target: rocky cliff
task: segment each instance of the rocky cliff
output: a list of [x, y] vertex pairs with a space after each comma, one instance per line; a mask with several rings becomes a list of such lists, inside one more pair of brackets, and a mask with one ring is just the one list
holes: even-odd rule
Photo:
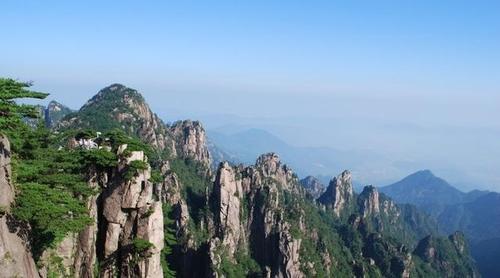
[[44, 113], [44, 117], [45, 123], [47, 127], [52, 127], [56, 125], [67, 115], [73, 112], [71, 109], [58, 102], [53, 100], [49, 103], [45, 109]]
[[24, 277], [28, 278], [35, 277], [39, 277], [37, 269], [32, 255], [30, 251], [29, 228], [26, 224], [18, 221], [11, 215], [11, 207], [13, 204], [15, 196], [15, 189], [12, 181], [11, 158], [11, 152], [9, 140], [4, 135], [0, 135], [0, 270], [0, 277]]
[[97, 131], [102, 132], [118, 129], [124, 130], [129, 134], [139, 137], [145, 142], [152, 146], [161, 150], [168, 148], [172, 151], [176, 151], [173, 146], [174, 142], [166, 137], [166, 127], [160, 119], [152, 112], [142, 96], [135, 90], [124, 86], [120, 84], [113, 84], [100, 91], [83, 105], [78, 112], [67, 115], [57, 126], [58, 129], [79, 128], [91, 128]]
[[164, 157], [179, 157], [193, 159], [208, 165], [211, 163], [206, 140], [205, 130], [199, 122], [193, 121], [178, 121], [172, 126], [166, 125], [157, 115], [153, 113], [141, 94], [135, 90], [119, 84], [113, 84], [100, 91], [76, 112], [68, 115], [55, 127], [59, 130], [77, 129], [91, 129], [102, 133], [114, 130], [124, 130], [127, 134], [139, 138], [159, 152]]
[[318, 201], [327, 207], [332, 209], [334, 214], [339, 218], [343, 211], [351, 206], [353, 200], [353, 196], [352, 176], [349, 171], [345, 171], [338, 176], [331, 180], [329, 185], [325, 193], [321, 195]]
[[88, 174], [88, 186], [94, 190], [101, 193], [92, 196], [86, 201], [89, 215], [93, 222], [78, 233], [69, 234], [55, 247], [47, 249], [42, 255], [39, 261], [41, 267], [39, 271], [42, 277], [54, 275], [77, 277], [163, 277], [160, 254], [164, 244], [164, 234], [162, 204], [154, 195], [154, 184], [150, 181], [151, 175], [151, 169], [147, 162], [147, 158], [142, 151], [127, 151], [127, 145], [121, 145], [117, 151], [117, 166], [104, 169], [92, 168]]
[[223, 268], [224, 260], [229, 260], [233, 264], [238, 264], [242, 256], [250, 257], [258, 263], [264, 272], [263, 276], [280, 277], [300, 277], [304, 276], [300, 268], [300, 251], [301, 239], [292, 237], [291, 230], [291, 224], [283, 216], [282, 194], [299, 191], [298, 182], [292, 171], [285, 165], [281, 163], [277, 155], [270, 153], [259, 157], [255, 165], [250, 167], [232, 167], [227, 163], [221, 163], [215, 181], [211, 201], [214, 213], [214, 234], [210, 242], [210, 256], [214, 271], [214, 276], [221, 276], [224, 270]]
[[[212, 173], [205, 132], [200, 122], [180, 121], [170, 126], [163, 123], [149, 108], [137, 91], [118, 84], [114, 84], [102, 90], [78, 111], [65, 117], [57, 126], [59, 136], [44, 136], [42, 141], [37, 132], [25, 137], [26, 144], [21, 145], [18, 184], [22, 195], [16, 197], [15, 213], [10, 215], [10, 204], [3, 209], [2, 219], [16, 219], [16, 233], [1, 228], [0, 252], [9, 249], [25, 267], [9, 262], [10, 274], [25, 270], [25, 277], [171, 277], [175, 274], [180, 277], [394, 277], [424, 276], [428, 273], [438, 276], [453, 268], [455, 276], [471, 277], [475, 275], [474, 266], [469, 260], [467, 247], [457, 235], [443, 240], [421, 224], [426, 223], [425, 216], [409, 207], [400, 206], [371, 186], [366, 187], [359, 196], [353, 192], [351, 172], [345, 171], [331, 181], [326, 191], [316, 200], [310, 197], [292, 169], [282, 162], [276, 153], [260, 155], [253, 166], [233, 165], [223, 161]], [[9, 204], [14, 198], [10, 176], [8, 142], [3, 142], [0, 149], [2, 204]], [[35, 261], [28, 242], [36, 243]], [[435, 259], [428, 259], [428, 252], [444, 255]], [[429, 234], [434, 240], [418, 242]], [[453, 259], [447, 259], [446, 254], [453, 254]]]
[[441, 277], [460, 277], [464, 276], [471, 277], [479, 277], [479, 274], [475, 271], [474, 262], [470, 257], [466, 240], [464, 235], [459, 232], [455, 232], [447, 238], [438, 238], [431, 236], [426, 237], [420, 241], [414, 252], [415, 255], [419, 256], [420, 260], [418, 263], [423, 264], [422, 269], [430, 275], [440, 273]]
[[206, 134], [204, 129], [200, 123], [196, 121], [184, 120], [186, 121], [179, 121], [175, 123], [170, 127], [170, 131], [173, 136], [176, 143], [177, 153], [180, 153], [184, 157], [190, 158], [200, 162], [207, 166], [211, 165], [210, 164], [210, 157], [208, 149], [207, 144]]
[[314, 200], [318, 198], [323, 194], [326, 189], [326, 187], [316, 178], [312, 176], [309, 176], [299, 181], [301, 182], [300, 183], [306, 190], [311, 196]]

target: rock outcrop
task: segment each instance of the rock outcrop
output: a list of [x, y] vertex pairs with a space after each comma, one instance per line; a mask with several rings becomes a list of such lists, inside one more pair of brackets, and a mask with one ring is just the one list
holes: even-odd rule
[[101, 90], [75, 113], [68, 115], [57, 125], [57, 129], [76, 128], [92, 128], [101, 132], [109, 131], [116, 128], [121, 129], [140, 138], [145, 142], [155, 148], [161, 150], [168, 148], [175, 153], [174, 143], [168, 136], [168, 132], [165, 124], [161, 121], [157, 115], [152, 112], [142, 96], [135, 90], [119, 84], [113, 84]]
[[241, 203], [241, 198], [244, 197], [245, 192], [243, 192], [241, 179], [237, 179], [235, 171], [228, 163], [222, 163], [219, 168], [215, 181], [214, 196], [214, 201], [217, 206], [217, 215], [215, 215], [215, 221], [217, 229], [216, 234], [222, 241], [221, 243], [226, 247], [230, 256], [234, 256], [235, 253], [239, 245], [240, 241], [245, 241], [245, 231], [240, 218], [241, 208], [242, 205], [247, 205]]
[[[442, 277], [457, 277], [461, 276], [474, 277], [479, 277], [472, 258], [470, 257], [468, 248], [465, 237], [461, 232], [455, 232], [447, 238], [440, 238], [433, 236], [429, 236], [421, 240], [418, 244], [414, 252], [414, 255], [420, 257], [420, 259], [429, 265], [431, 269], [437, 273], [442, 273]], [[461, 264], [455, 264], [460, 260]]]
[[10, 212], [10, 207], [14, 199], [15, 193], [13, 185], [11, 181], [12, 174], [11, 171], [11, 159], [10, 142], [5, 136], [0, 134], [0, 185], [0, 210], [4, 212]]
[[263, 179], [267, 178], [277, 182], [276, 184], [281, 186], [285, 189], [293, 191], [299, 190], [297, 185], [298, 181], [293, 172], [292, 169], [285, 164], [282, 164], [278, 155], [274, 153], [268, 153], [260, 156], [259, 157], [256, 162], [255, 167], [262, 175]]
[[208, 149], [205, 130], [199, 122], [187, 120], [175, 122], [171, 127], [164, 123], [157, 115], [153, 113], [141, 94], [135, 90], [120, 84], [113, 84], [101, 90], [83, 106], [78, 112], [69, 114], [55, 126], [60, 130], [71, 128], [92, 128], [97, 131], [104, 132], [119, 128], [129, 134], [137, 137], [161, 153], [169, 154], [171, 158], [179, 157], [192, 159], [205, 165], [209, 166], [211, 161]]
[[325, 187], [318, 179], [312, 176], [307, 176], [307, 177], [301, 180], [300, 179], [300, 183], [312, 197], [313, 199], [317, 199], [318, 198], [324, 193], [326, 188]]
[[170, 130], [174, 137], [175, 143], [176, 141], [177, 152], [180, 156], [198, 161], [207, 166], [211, 165], [210, 164], [210, 156], [207, 144], [206, 134], [204, 129], [200, 123], [197, 121], [184, 120], [186, 121], [179, 121], [173, 124], [170, 128]]
[[[117, 277], [163, 277], [160, 253], [164, 246], [164, 235], [162, 203], [155, 196], [149, 166], [145, 169], [135, 169], [130, 166], [133, 161], [147, 162], [147, 158], [142, 151], [133, 151], [124, 155], [127, 145], [122, 145], [118, 151], [120, 159], [117, 167], [109, 172], [104, 172], [94, 169], [89, 172], [88, 186], [102, 193], [90, 197], [87, 201], [88, 211], [94, 222], [79, 233], [66, 236], [56, 247], [46, 250], [40, 259], [41, 264], [40, 275], [47, 278], [49, 271], [72, 277]], [[137, 240], [151, 244], [145, 250], [136, 248]], [[125, 179], [127, 171], [134, 171], [131, 180]], [[60, 260], [57, 265], [52, 264], [53, 258]], [[98, 259], [100, 266], [96, 268]], [[65, 273], [60, 273], [63, 268]]]
[[67, 115], [73, 112], [71, 109], [58, 102], [53, 100], [48, 105], [45, 109], [44, 114], [44, 118], [46, 126], [47, 127], [52, 127], [56, 125]]
[[[104, 218], [100, 224], [103, 230], [102, 235], [102, 240], [104, 244], [101, 255], [104, 266], [101, 272], [104, 277], [114, 277], [117, 273], [124, 277], [163, 277], [160, 258], [160, 253], [164, 245], [163, 215], [161, 202], [154, 199], [153, 192], [153, 185], [150, 181], [150, 169], [131, 169], [130, 166], [133, 161], [147, 162], [147, 159], [142, 151], [133, 151], [129, 156], [121, 160], [117, 170], [120, 174], [129, 171], [136, 171], [131, 180], [124, 180], [122, 175], [112, 178], [102, 194], [102, 214]], [[145, 253], [139, 254], [135, 245], [137, 240], [144, 240], [153, 245]], [[119, 148], [123, 152], [126, 148]]]
[[[0, 138], [0, 265], [0, 276], [44, 277], [163, 277], [162, 263], [168, 263], [180, 277], [332, 277], [406, 277], [428, 273], [433, 276], [475, 277], [474, 266], [468, 259], [467, 245], [462, 235], [457, 233], [444, 240], [423, 227], [427, 219], [411, 207], [397, 205], [374, 187], [368, 185], [358, 197], [353, 191], [351, 172], [347, 171], [332, 179], [326, 191], [315, 179], [307, 178], [301, 187], [295, 173], [273, 153], [261, 155], [253, 166], [233, 166], [223, 161], [212, 175], [205, 131], [199, 122], [181, 121], [169, 126], [153, 114], [138, 92], [119, 84], [114, 84], [102, 90], [77, 112], [68, 116], [59, 124], [59, 128], [91, 128], [104, 133], [118, 128], [126, 132], [84, 140], [84, 145], [73, 139], [70, 148], [80, 148], [82, 152], [96, 152], [88, 155], [91, 161], [96, 155], [98, 162], [84, 165], [87, 184], [95, 194], [85, 199], [92, 222], [77, 233], [69, 234], [55, 246], [50, 246], [37, 260], [38, 270], [33, 261], [29, 246], [30, 226], [16, 222], [9, 210], [14, 197], [10, 168], [8, 141]], [[433, 234], [419, 243], [413, 254], [407, 246], [414, 246], [427, 234]], [[137, 149], [146, 149], [152, 156], [151, 166], [144, 152]], [[82, 196], [73, 194], [74, 199], [83, 200]], [[130, 137], [139, 137], [144, 142], [139, 142]], [[143, 143], [148, 144], [153, 149], [143, 148]], [[166, 241], [168, 248], [161, 256]], [[316, 200], [307, 197], [306, 190]], [[172, 244], [171, 237], [176, 237], [176, 243]]]
[[332, 208], [335, 215], [339, 217], [343, 211], [351, 205], [353, 200], [353, 195], [352, 176], [349, 171], [343, 171], [339, 176], [335, 177], [331, 180], [329, 185], [326, 191], [318, 200], [319, 202], [327, 207]]
[[30, 251], [28, 234], [29, 230], [28, 226], [22, 223], [17, 222], [10, 214], [10, 209], [15, 196], [14, 187], [12, 183], [11, 159], [10, 144], [8, 140], [5, 136], [0, 134], [0, 277], [27, 277], [25, 278], [39, 277], [36, 266]]
[[221, 163], [218, 169], [211, 198], [215, 216], [214, 221], [215, 233], [210, 242], [210, 259], [214, 270], [213, 274], [217, 276], [222, 261], [227, 259], [236, 264], [236, 253], [242, 251], [259, 263], [268, 277], [304, 277], [300, 267], [300, 254], [301, 239], [294, 237], [291, 231], [291, 224], [284, 219], [284, 206], [282, 196], [285, 192], [294, 193], [300, 192], [298, 181], [290, 168], [282, 164], [278, 156], [272, 152], [259, 157], [255, 165], [250, 167], [233, 167], [226, 163]]
[[365, 187], [359, 197], [360, 207], [360, 211], [363, 216], [365, 218], [371, 215], [378, 215], [380, 212], [380, 203], [379, 194], [376, 188], [375, 187], [370, 185]]

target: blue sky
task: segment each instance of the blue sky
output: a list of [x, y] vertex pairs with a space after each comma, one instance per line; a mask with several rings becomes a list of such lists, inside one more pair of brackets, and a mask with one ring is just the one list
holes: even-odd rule
[[[251, 125], [264, 127], [272, 118], [275, 126], [265, 126], [296, 145], [330, 145], [337, 148], [372, 149], [405, 158], [429, 148], [434, 165], [445, 165], [450, 157], [473, 162], [452, 167], [458, 172], [475, 167], [469, 174], [471, 180], [479, 179], [490, 188], [500, 186], [500, 178], [491, 169], [497, 169], [500, 161], [488, 157], [497, 146], [494, 139], [500, 127], [500, 50], [500, 1], [246, 1], [79, 1], [8, 1], [2, 1], [0, 12], [0, 54], [0, 75], [34, 81], [36, 89], [47, 91], [54, 98], [76, 109], [101, 88], [111, 83], [119, 82], [138, 89], [144, 94], [155, 111], [167, 120], [186, 117], [203, 119], [222, 114], [254, 119]], [[337, 130], [341, 125], [344, 129], [343, 136], [322, 130]], [[307, 136], [308, 132], [294, 133], [297, 129], [309, 129], [315, 136]], [[414, 138], [425, 138], [425, 144], [415, 144]], [[417, 156], [413, 160], [425, 161]], [[479, 136], [470, 138], [472, 132]]]
[[[70, 83], [74, 89], [88, 89], [87, 85], [101, 86], [112, 80], [141, 84], [172, 85], [173, 89], [199, 91], [208, 89], [231, 92], [237, 87], [252, 88], [252, 93], [263, 92], [331, 94], [338, 93], [383, 94], [445, 94], [469, 94], [471, 89], [485, 93], [498, 93], [497, 81], [500, 71], [500, 2], [459, 1], [249, 1], [245, 4], [234, 1], [146, 1], [80, 1], [3, 1], [0, 14], [1, 32], [7, 43], [2, 43], [1, 73], [21, 78], [29, 78], [41, 83]], [[71, 98], [76, 106], [82, 100]]]

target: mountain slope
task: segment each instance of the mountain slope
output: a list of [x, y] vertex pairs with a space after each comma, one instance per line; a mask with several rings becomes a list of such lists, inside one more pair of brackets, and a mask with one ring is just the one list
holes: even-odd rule
[[498, 277], [500, 274], [500, 268], [496, 262], [491, 259], [500, 257], [500, 249], [493, 246], [500, 246], [499, 234], [500, 236], [500, 194], [492, 192], [487, 194], [483, 194], [472, 201], [448, 206], [439, 216], [440, 229], [445, 233], [454, 230], [460, 230], [464, 232], [471, 243], [471, 250], [473, 255], [477, 262], [480, 271], [483, 277]]
[[323, 194], [326, 189], [326, 188], [317, 178], [310, 176], [309, 176], [299, 181], [301, 182], [300, 183], [311, 196], [314, 200], [318, 198]]
[[[308, 197], [295, 172], [274, 153], [261, 154], [254, 164], [249, 166], [220, 163], [214, 174], [210, 169], [210, 160], [204, 130], [200, 123], [187, 120], [165, 125], [153, 114], [138, 91], [115, 84], [102, 90], [77, 112], [67, 116], [58, 126], [59, 132], [27, 129], [19, 151], [15, 171], [18, 188], [13, 213], [3, 211], [0, 218], [14, 217], [16, 227], [29, 227], [22, 236], [32, 243], [37, 273], [34, 277], [159, 277], [177, 275], [183, 277], [398, 277], [420, 276], [430, 277], [473, 277], [476, 272], [466, 246], [458, 236], [439, 238], [418, 211], [399, 206], [372, 186], [367, 186], [360, 195], [354, 194], [350, 171], [346, 171], [334, 178], [317, 202]], [[11, 179], [0, 179], [0, 191], [14, 187]], [[3, 164], [5, 153], [0, 146], [0, 160]], [[432, 257], [420, 250], [432, 250]], [[433, 240], [421, 241], [429, 234]]]
[[462, 192], [454, 188], [442, 179], [436, 177], [428, 170], [415, 173], [392, 185], [379, 189], [401, 203], [413, 204], [433, 215], [437, 219], [440, 233], [447, 234], [462, 230], [470, 244], [473, 256], [483, 277], [499, 277], [500, 269], [496, 264], [491, 262], [490, 258], [500, 256], [498, 249], [490, 248], [488, 242], [495, 244], [500, 234], [500, 193], [476, 190], [466, 193]]
[[187, 120], [175, 122], [172, 126], [166, 125], [150, 108], [141, 94], [136, 90], [120, 84], [113, 84], [101, 90], [76, 112], [69, 114], [56, 126], [56, 130], [87, 129], [91, 129], [102, 133], [117, 130], [121, 130], [131, 136], [138, 138], [158, 151], [160, 156], [164, 158], [171, 157], [178, 157], [191, 158], [207, 165], [211, 164], [204, 128], [199, 122]]
[[448, 206], [439, 216], [440, 227], [446, 232], [453, 230], [461, 230], [465, 232], [474, 243], [474, 241], [497, 238], [500, 233], [500, 194], [494, 192], [478, 197], [475, 201]]
[[75, 112], [74, 111], [60, 103], [54, 100], [52, 100], [48, 105], [45, 111], [45, 122], [47, 127], [52, 127], [56, 125], [67, 115], [73, 112]]
[[113, 84], [101, 90], [76, 112], [68, 115], [58, 124], [57, 129], [73, 129], [77, 128], [81, 129], [90, 128], [101, 132], [105, 132], [117, 129], [123, 130], [128, 134], [136, 136], [142, 139], [153, 147], [160, 149], [167, 149], [172, 144], [165, 135], [167, 134], [166, 127], [160, 119], [150, 110], [141, 94], [135, 90], [124, 86], [120, 84]]
[[444, 180], [436, 176], [429, 170], [422, 170], [406, 177], [400, 181], [390, 185], [386, 186], [380, 188], [380, 191], [386, 194], [399, 203], [406, 203], [413, 204], [435, 216], [439, 215], [447, 205], [459, 203], [463, 201], [466, 195], [449, 184]]

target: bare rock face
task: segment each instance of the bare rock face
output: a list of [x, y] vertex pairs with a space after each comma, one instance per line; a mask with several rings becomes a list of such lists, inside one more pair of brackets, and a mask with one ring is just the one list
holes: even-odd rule
[[39, 277], [39, 275], [34, 261], [28, 247], [27, 238], [22, 236], [24, 233], [22, 229], [23, 228], [15, 227], [17, 225], [10, 215], [2, 215], [0, 219], [0, 277], [25, 277], [29, 278], [34, 277]]
[[376, 188], [375, 187], [370, 185], [371, 186], [366, 186], [363, 191], [360, 195], [359, 197], [360, 207], [361, 213], [365, 218], [371, 215], [378, 215], [380, 212], [380, 203], [379, 194]]
[[131, 135], [136, 136], [152, 147], [162, 152], [168, 153], [171, 158], [179, 157], [192, 159], [198, 161], [207, 166], [211, 163], [205, 130], [199, 122], [189, 120], [176, 122], [171, 126], [166, 125], [157, 115], [153, 113], [140, 93], [133, 89], [120, 84], [113, 84], [101, 90], [84, 105], [78, 112], [66, 117], [57, 124], [57, 129], [76, 128], [92, 128], [98, 131], [105, 132], [117, 128], [122, 130]]
[[[110, 180], [102, 195], [103, 200], [102, 213], [105, 219], [101, 227], [104, 231], [102, 245], [104, 266], [100, 273], [104, 277], [113, 277], [118, 273], [123, 277], [163, 277], [160, 254], [164, 243], [162, 204], [153, 197], [153, 184], [149, 181], [150, 175], [150, 169], [143, 170], [138, 170], [130, 181], [125, 180], [119, 175]], [[142, 255], [138, 262], [133, 245], [134, 239], [143, 239], [154, 245], [148, 252], [147, 256]], [[119, 169], [126, 172], [131, 161], [138, 160], [146, 161], [143, 152], [132, 152], [130, 156], [121, 161]]]
[[415, 253], [425, 260], [427, 262], [432, 262], [435, 260], [436, 256], [436, 249], [434, 246], [434, 237], [432, 236], [427, 236], [427, 237], [421, 240], [415, 250]]
[[467, 242], [465, 236], [462, 232], [458, 232], [458, 231], [449, 236], [449, 239], [453, 244], [456, 250], [460, 255], [464, 255], [466, 252], [468, 247], [467, 246]]
[[300, 183], [313, 198], [313, 199], [317, 199], [318, 198], [324, 193], [326, 188], [325, 187], [318, 179], [312, 176], [309, 176], [299, 181], [301, 182]]
[[157, 188], [155, 189], [156, 195], [160, 197], [160, 201], [165, 204], [171, 204], [173, 211], [173, 217], [175, 222], [175, 226], [176, 234], [180, 237], [189, 237], [189, 233], [188, 226], [190, 217], [187, 204], [185, 200], [183, 199], [181, 194], [182, 186], [176, 174], [170, 171], [170, 167], [167, 162], [162, 167], [162, 173], [165, 177], [162, 183], [156, 185]]
[[[150, 257], [141, 261], [139, 264], [139, 269], [138, 273], [140, 277], [163, 277], [163, 271], [161, 265], [161, 251], [164, 247], [164, 236], [163, 217], [162, 206], [160, 202], [154, 202], [148, 207], [143, 207], [140, 215], [141, 215], [137, 222], [137, 231], [135, 236], [146, 240], [153, 244], [154, 248], [150, 252]], [[143, 210], [147, 208], [147, 212]]]
[[255, 168], [262, 173], [263, 178], [271, 178], [275, 180], [278, 184], [289, 190], [297, 190], [298, 188], [294, 186], [297, 182], [293, 172], [287, 165], [282, 164], [278, 155], [274, 153], [268, 153], [260, 156], [256, 161]]
[[[91, 196], [87, 202], [87, 207], [89, 212], [89, 216], [95, 221], [77, 235], [74, 253], [74, 259], [73, 268], [75, 277], [92, 277], [97, 258], [96, 251], [96, 246], [98, 227], [98, 196]], [[94, 173], [90, 177], [88, 184], [90, 188], [96, 189], [99, 187], [99, 183], [107, 183], [107, 176], [102, 174]]]
[[[163, 272], [161, 266], [161, 251], [164, 247], [163, 216], [161, 201], [154, 199], [153, 185], [150, 181], [150, 168], [143, 170], [139, 168], [131, 180], [124, 180], [124, 171], [129, 171], [129, 164], [133, 161], [138, 160], [146, 162], [147, 160], [142, 151], [133, 151], [126, 158], [121, 155], [126, 148], [125, 144], [118, 149], [121, 158], [118, 166], [110, 175], [96, 171], [91, 171], [88, 183], [89, 187], [102, 190], [101, 194], [89, 198], [87, 204], [90, 216], [94, 219], [94, 223], [88, 226], [78, 234], [70, 234], [54, 248], [46, 250], [40, 259], [42, 267], [39, 271], [42, 277], [46, 277], [52, 267], [50, 259], [56, 257], [60, 259], [65, 273], [60, 273], [60, 269], [56, 270], [58, 274], [74, 277], [95, 277], [95, 265], [99, 256], [101, 265], [99, 277], [114, 277], [118, 275], [122, 277], [163, 277]], [[141, 239], [153, 244], [145, 255], [137, 256], [133, 246], [134, 239]]]
[[207, 166], [211, 165], [210, 164], [210, 158], [205, 131], [201, 124], [197, 121], [184, 120], [186, 121], [177, 121], [170, 129], [175, 139], [177, 147], [177, 154], [180, 156], [192, 159], [198, 161]]
[[335, 177], [331, 180], [329, 185], [325, 193], [317, 200], [324, 205], [333, 209], [334, 214], [338, 217], [340, 216], [343, 210], [351, 204], [354, 198], [353, 194], [352, 177], [350, 171], [343, 171], [339, 176]]
[[[300, 188], [298, 181], [291, 169], [283, 165], [276, 154], [270, 153], [259, 157], [254, 166], [248, 167], [233, 167], [226, 163], [220, 163], [218, 170], [211, 199], [214, 209], [215, 219], [214, 223], [215, 229], [214, 236], [209, 243], [209, 255], [213, 270], [218, 269], [222, 260], [227, 259], [236, 263], [234, 256], [237, 250], [246, 252], [254, 258], [262, 267], [267, 277], [304, 277], [300, 269], [300, 254], [301, 240], [292, 236], [290, 223], [283, 219], [284, 215], [283, 206], [281, 197], [284, 191], [299, 192]], [[303, 221], [300, 221], [298, 229], [303, 228]], [[218, 278], [218, 272], [214, 271], [212, 275]]]
[[[77, 278], [82, 277], [93, 277], [97, 257], [96, 256], [97, 219], [96, 195], [88, 201], [90, 215], [95, 221], [94, 223], [86, 227], [84, 230], [77, 234], [73, 233], [65, 237], [55, 248], [47, 249], [42, 255], [40, 259], [40, 267], [39, 272], [42, 277], [47, 277], [49, 270], [54, 270], [51, 268], [58, 268], [56, 272], [62, 275], [60, 266], [62, 266], [64, 271], [64, 275]], [[53, 258], [57, 258], [61, 260], [60, 265], [54, 265], [52, 263]]]
[[70, 113], [74, 112], [69, 108], [56, 101], [52, 100], [48, 105], [45, 110], [44, 113], [44, 117], [45, 123], [47, 127], [52, 127], [57, 124], [60, 120]]
[[137, 136], [153, 147], [162, 150], [168, 148], [175, 153], [175, 149], [171, 148], [174, 142], [169, 138], [166, 125], [161, 121], [157, 115], [152, 112], [142, 96], [135, 90], [119, 84], [113, 84], [101, 90], [92, 98], [72, 117], [67, 117], [57, 124], [57, 128], [78, 127], [92, 127], [100, 131], [110, 127], [102, 126], [95, 122], [95, 117], [103, 118], [99, 121], [113, 122], [128, 133]]
[[7, 138], [0, 134], [0, 185], [0, 210], [3, 210], [5, 212], [9, 212], [11, 203], [14, 201], [15, 192], [13, 186], [11, 182], [11, 176], [10, 155], [11, 157], [10, 148], [10, 144]]
[[279, 247], [280, 253], [280, 267], [282, 267], [278, 273], [278, 277], [305, 277], [300, 268], [300, 257], [299, 253], [301, 245], [301, 239], [294, 239], [290, 233], [288, 223], [284, 223], [281, 230], [280, 235]]
[[230, 255], [234, 255], [239, 244], [240, 240], [244, 240], [244, 228], [240, 219], [241, 203], [240, 197], [243, 197], [244, 193], [242, 189], [241, 180], [236, 180], [235, 170], [227, 163], [222, 163], [218, 170], [216, 179], [214, 185], [214, 195], [218, 213], [216, 217], [217, 236], [221, 238], [223, 246], [226, 246]]
[[10, 144], [6, 136], [0, 135], [0, 277], [39, 277], [35, 263], [29, 250], [28, 240], [26, 236], [26, 227], [16, 222], [14, 218], [9, 214], [11, 205], [15, 197], [15, 193], [11, 179], [10, 150]]

